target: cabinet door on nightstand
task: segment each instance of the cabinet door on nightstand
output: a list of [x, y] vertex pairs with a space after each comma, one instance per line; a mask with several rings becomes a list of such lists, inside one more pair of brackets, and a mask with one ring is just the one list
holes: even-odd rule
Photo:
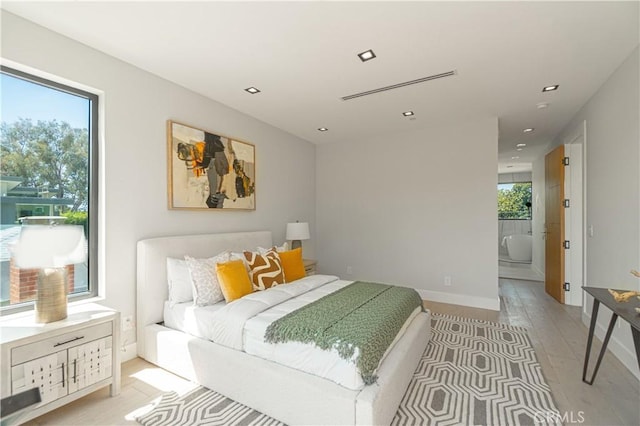
[[304, 262], [305, 272], [307, 276], [315, 275], [316, 273], [316, 261], [310, 260], [304, 260]]
[[112, 376], [112, 335], [84, 344], [69, 349], [69, 392], [72, 393], [85, 387], [103, 380]]
[[35, 387], [39, 388], [42, 401], [42, 405], [67, 395], [66, 379], [67, 357], [67, 351], [61, 351], [56, 353], [13, 366], [11, 379], [12, 383], [12, 395], [22, 392]]

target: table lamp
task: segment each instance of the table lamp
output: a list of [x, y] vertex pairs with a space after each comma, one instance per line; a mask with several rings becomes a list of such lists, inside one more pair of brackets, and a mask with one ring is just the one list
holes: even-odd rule
[[297, 222], [293, 223], [288, 223], [286, 230], [286, 240], [292, 240], [292, 249], [295, 249], [301, 247], [301, 240], [306, 240], [310, 239], [309, 224], [305, 222]]
[[39, 269], [38, 275], [35, 308], [36, 323], [47, 323], [57, 321], [67, 317], [67, 265], [81, 263], [86, 260], [86, 252], [84, 230], [81, 225], [22, 225], [20, 237], [13, 251], [13, 257], [16, 267], [23, 269]]

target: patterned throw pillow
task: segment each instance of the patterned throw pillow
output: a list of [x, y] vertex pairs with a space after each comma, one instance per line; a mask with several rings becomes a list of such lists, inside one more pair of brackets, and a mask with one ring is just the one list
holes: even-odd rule
[[184, 256], [190, 272], [193, 283], [193, 295], [194, 305], [199, 306], [205, 306], [214, 304], [224, 299], [224, 296], [220, 287], [217, 276], [216, 269], [217, 264], [229, 261], [229, 252], [224, 252], [216, 256], [208, 259], [198, 259], [188, 256]]
[[285, 280], [283, 270], [278, 253], [274, 250], [269, 250], [264, 256], [258, 252], [251, 252], [245, 251], [244, 255], [250, 270], [250, 277], [255, 291], [259, 291], [264, 290], [276, 285], [284, 284]]

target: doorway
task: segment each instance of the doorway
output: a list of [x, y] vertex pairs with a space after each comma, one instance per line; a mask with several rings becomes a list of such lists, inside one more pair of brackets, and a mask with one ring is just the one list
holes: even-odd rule
[[523, 171], [512, 173], [499, 173], [498, 178], [498, 261], [499, 278], [539, 281], [543, 281], [543, 276], [532, 268], [532, 244], [533, 237], [532, 232], [533, 198], [532, 171]]

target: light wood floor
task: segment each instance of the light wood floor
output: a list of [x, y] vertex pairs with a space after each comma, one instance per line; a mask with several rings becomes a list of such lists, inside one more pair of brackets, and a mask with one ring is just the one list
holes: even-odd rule
[[[424, 304], [434, 312], [511, 324], [527, 328], [545, 377], [551, 388], [559, 409], [564, 416], [564, 423], [608, 426], [619, 425], [640, 425], [640, 383], [610, 352], [605, 356], [596, 380], [593, 386], [586, 385], [581, 380], [584, 352], [588, 329], [580, 321], [580, 308], [559, 304], [545, 294], [542, 283], [530, 281], [500, 280], [501, 312], [430, 302]], [[112, 425], [135, 424], [130, 413], [145, 406], [165, 392], [172, 390], [182, 393], [195, 386], [191, 383], [137, 358], [123, 364], [122, 373], [122, 392], [116, 397], [110, 398], [106, 388], [31, 421], [29, 425]], [[594, 338], [594, 350], [600, 350], [599, 341]], [[596, 360], [592, 354], [592, 364]]]

